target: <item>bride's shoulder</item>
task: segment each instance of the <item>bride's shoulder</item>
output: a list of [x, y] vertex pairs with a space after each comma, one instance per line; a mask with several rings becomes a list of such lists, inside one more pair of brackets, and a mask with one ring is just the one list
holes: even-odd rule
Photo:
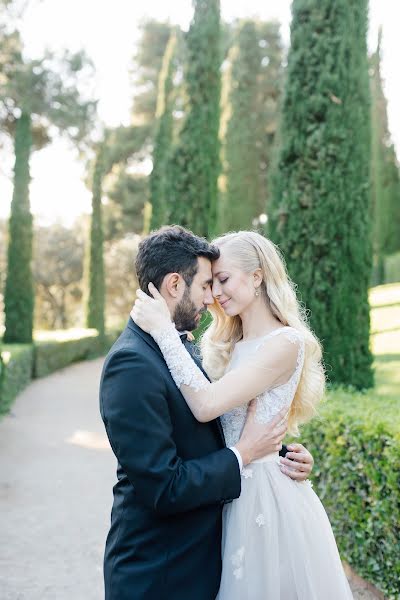
[[274, 330], [265, 336], [260, 341], [260, 346], [267, 345], [274, 345], [279, 344], [279, 342], [283, 340], [287, 340], [293, 343], [298, 343], [304, 340], [304, 336], [300, 331], [293, 327], [289, 326], [283, 326]]

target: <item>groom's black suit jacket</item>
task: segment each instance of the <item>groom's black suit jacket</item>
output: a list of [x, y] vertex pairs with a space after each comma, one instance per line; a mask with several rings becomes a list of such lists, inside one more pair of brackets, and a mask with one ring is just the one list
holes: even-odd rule
[[234, 453], [226, 448], [219, 420], [201, 424], [195, 419], [171, 377], [157, 344], [130, 319], [127, 326], [106, 357], [100, 386], [100, 409], [110, 443], [118, 462], [110, 529], [106, 544], [104, 566], [105, 600], [214, 600], [220, 584], [221, 566], [221, 513], [224, 502], [238, 497], [241, 489], [239, 467]]

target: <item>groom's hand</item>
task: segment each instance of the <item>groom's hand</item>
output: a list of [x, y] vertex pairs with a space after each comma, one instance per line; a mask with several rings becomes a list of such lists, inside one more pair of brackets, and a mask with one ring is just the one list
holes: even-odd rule
[[282, 448], [282, 441], [286, 433], [287, 427], [287, 423], [284, 419], [287, 413], [287, 409], [281, 410], [268, 424], [261, 424], [255, 421], [255, 403], [253, 400], [249, 406], [245, 425], [240, 440], [235, 446], [242, 458], [244, 466], [255, 460], [272, 453], [277, 452]]
[[310, 452], [301, 444], [291, 444], [287, 447], [288, 451], [285, 457], [280, 459], [281, 467], [281, 471], [292, 479], [299, 481], [305, 481], [311, 473], [313, 466], [314, 460]]

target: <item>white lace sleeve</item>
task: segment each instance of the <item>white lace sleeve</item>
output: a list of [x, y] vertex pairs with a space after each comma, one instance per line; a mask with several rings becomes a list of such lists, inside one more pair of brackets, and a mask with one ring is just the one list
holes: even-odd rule
[[189, 387], [195, 391], [204, 390], [211, 384], [198, 367], [184, 346], [174, 325], [172, 323], [169, 327], [165, 329], [157, 331], [151, 331], [152, 336], [160, 348], [175, 384], [180, 388], [184, 385]]
[[284, 335], [276, 335], [263, 343], [256, 355], [242, 366], [230, 371], [217, 381], [210, 383], [197, 366], [181, 341], [175, 328], [172, 324], [167, 329], [151, 332], [151, 334], [160, 347], [167, 365], [176, 384], [180, 389], [189, 407], [197, 420], [204, 422], [212, 420], [234, 408], [244, 405], [264, 392], [288, 381], [296, 369], [299, 350], [299, 340], [290, 340]]

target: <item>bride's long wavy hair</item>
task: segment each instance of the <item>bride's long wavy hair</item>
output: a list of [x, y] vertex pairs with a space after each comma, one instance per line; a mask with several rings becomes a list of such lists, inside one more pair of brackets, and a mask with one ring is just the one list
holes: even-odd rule
[[[308, 325], [305, 310], [296, 297], [295, 286], [288, 276], [284, 261], [278, 249], [272, 242], [256, 232], [240, 231], [226, 234], [214, 240], [213, 244], [227, 252], [237, 267], [248, 274], [261, 268], [263, 281], [259, 289], [266, 304], [277, 319], [285, 326], [290, 326], [301, 332], [305, 341], [305, 359], [298, 387], [288, 415], [288, 431], [294, 435], [298, 435], [298, 425], [308, 420], [315, 414], [317, 405], [323, 397], [325, 386], [325, 376], [322, 361], [322, 351], [320, 343]], [[209, 308], [212, 315], [212, 323], [202, 336], [201, 347], [205, 369], [212, 379], [218, 379], [223, 375], [229, 362], [235, 345], [242, 337], [243, 332], [241, 319], [238, 315], [233, 317], [227, 316], [217, 300]]]

